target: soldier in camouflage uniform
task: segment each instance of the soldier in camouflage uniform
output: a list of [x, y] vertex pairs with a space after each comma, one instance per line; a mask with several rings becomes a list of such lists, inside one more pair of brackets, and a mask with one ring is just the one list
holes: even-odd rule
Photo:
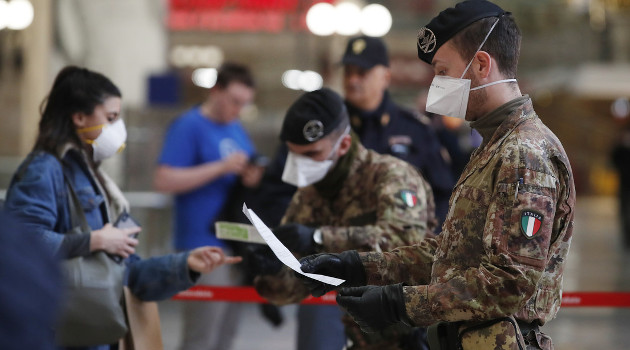
[[[427, 232], [432, 232], [436, 223], [433, 198], [430, 186], [412, 165], [388, 155], [381, 155], [363, 147], [354, 133], [349, 133], [349, 118], [341, 97], [327, 88], [302, 95], [288, 111], [282, 127], [281, 138], [290, 150], [282, 180], [299, 186], [279, 227], [273, 230], [275, 235], [293, 252], [299, 255], [311, 254], [317, 252], [340, 252], [350, 249], [361, 251], [384, 251], [420, 242]], [[412, 338], [412, 328], [405, 325], [396, 326], [379, 333], [364, 334], [350, 317], [346, 317], [346, 335], [353, 345], [350, 349], [410, 349], [417, 340]], [[277, 273], [257, 276], [254, 283], [259, 294], [275, 304], [298, 303], [309, 295], [309, 291], [290, 269], [285, 267]], [[324, 171], [314, 171], [316, 164], [324, 167]], [[323, 165], [329, 161], [328, 169]]]
[[[302, 271], [326, 274], [346, 279], [345, 286], [365, 285], [369, 286], [342, 289], [337, 300], [367, 332], [398, 323], [430, 327], [429, 338], [432, 349], [553, 349], [552, 339], [540, 331], [540, 327], [555, 317], [561, 305], [563, 271], [572, 237], [575, 191], [569, 160], [560, 142], [533, 111], [531, 98], [522, 95], [514, 79], [520, 44], [520, 34], [511, 15], [490, 2], [474, 0], [464, 2], [442, 12], [420, 31], [418, 46], [419, 58], [435, 67], [436, 76], [431, 89], [459, 90], [453, 84], [463, 82], [479, 88], [472, 91], [463, 111], [454, 110], [452, 114], [464, 116], [483, 137], [483, 143], [474, 153], [457, 184], [450, 201], [450, 209], [441, 234], [414, 246], [401, 248], [385, 253], [362, 253], [359, 260], [350, 261], [347, 257], [353, 252], [315, 255], [301, 259]], [[468, 86], [457, 97], [435, 91], [429, 93], [427, 108], [439, 114], [447, 114], [438, 102], [468, 99]], [[315, 296], [327, 291], [330, 287], [308, 279], [307, 284]]]

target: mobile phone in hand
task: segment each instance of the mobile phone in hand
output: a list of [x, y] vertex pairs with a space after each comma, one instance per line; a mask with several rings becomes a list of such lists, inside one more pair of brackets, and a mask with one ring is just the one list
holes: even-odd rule
[[[140, 224], [125, 210], [119, 216], [114, 223], [114, 227], [121, 229], [127, 228], [140, 227]], [[111, 259], [120, 264], [123, 260], [123, 256], [115, 255], [108, 254]], [[132, 235], [133, 238], [137, 238], [139, 233], [137, 233]]]
[[[114, 227], [121, 229], [128, 228], [140, 227], [140, 225], [127, 211], [123, 211], [120, 215], [116, 220], [114, 224]], [[133, 238], [137, 238], [139, 233], [137, 233], [132, 235]]]
[[265, 167], [269, 165], [270, 161], [270, 159], [263, 155], [258, 154], [251, 156], [249, 159], [249, 164], [261, 167]]

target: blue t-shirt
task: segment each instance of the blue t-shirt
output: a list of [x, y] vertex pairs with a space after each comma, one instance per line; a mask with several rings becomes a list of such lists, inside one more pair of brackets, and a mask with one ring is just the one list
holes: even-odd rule
[[[198, 105], [186, 112], [172, 123], [167, 132], [159, 163], [173, 167], [189, 167], [211, 162], [215, 162], [225, 158], [236, 151], [242, 151], [251, 156], [254, 152], [254, 148], [247, 134], [238, 120], [227, 124], [219, 124], [203, 116]], [[214, 223], [237, 180], [237, 175], [225, 175], [192, 191], [176, 195], [175, 200], [174, 245], [177, 250], [187, 250], [206, 245], [226, 246], [221, 240], [217, 239], [214, 233]]]

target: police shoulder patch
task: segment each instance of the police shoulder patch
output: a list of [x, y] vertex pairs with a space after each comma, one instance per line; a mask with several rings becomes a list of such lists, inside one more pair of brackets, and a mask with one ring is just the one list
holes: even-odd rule
[[543, 215], [535, 211], [529, 210], [523, 210], [521, 214], [521, 218], [520, 223], [521, 232], [529, 239], [533, 238], [539, 231], [541, 227], [544, 217]]
[[399, 194], [401, 198], [406, 205], [411, 208], [416, 206], [418, 203], [418, 199], [416, 193], [412, 191], [408, 190], [401, 190]]

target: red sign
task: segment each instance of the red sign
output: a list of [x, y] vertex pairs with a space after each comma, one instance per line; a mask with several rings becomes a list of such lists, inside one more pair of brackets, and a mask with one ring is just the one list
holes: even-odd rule
[[252, 10], [272, 10], [289, 12], [291, 11], [295, 11], [299, 2], [298, 0], [171, 0], [171, 10], [196, 10], [219, 9], [227, 9], [232, 8]]
[[207, 31], [230, 32], [267, 32], [276, 33], [287, 29], [294, 30], [305, 30], [304, 18], [308, 10], [313, 4], [323, 2], [332, 3], [333, 0], [220, 0], [170, 0], [169, 12], [167, 23], [169, 29], [176, 31], [202, 30]]

